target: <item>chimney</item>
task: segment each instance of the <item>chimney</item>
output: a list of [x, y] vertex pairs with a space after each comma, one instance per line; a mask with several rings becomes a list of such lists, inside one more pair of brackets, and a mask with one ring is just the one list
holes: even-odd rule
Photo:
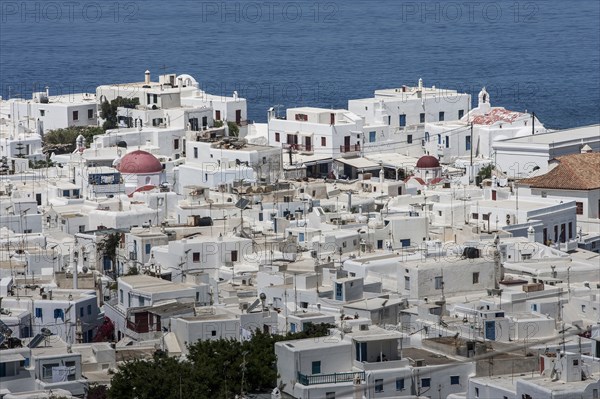
[[423, 87], [423, 82], [422, 78], [419, 78], [418, 83], [418, 90], [421, 91], [422, 91]]
[[592, 153], [593, 151], [591, 147], [587, 144], [585, 144], [581, 149], [581, 153]]
[[529, 226], [528, 231], [527, 229], [527, 233], [528, 241], [531, 242], [535, 242], [535, 228], [534, 230], [533, 226]]
[[150, 84], [151, 80], [150, 82], [150, 72], [151, 71], [147, 70], [145, 72], [145, 79], [144, 81], [146, 85]]

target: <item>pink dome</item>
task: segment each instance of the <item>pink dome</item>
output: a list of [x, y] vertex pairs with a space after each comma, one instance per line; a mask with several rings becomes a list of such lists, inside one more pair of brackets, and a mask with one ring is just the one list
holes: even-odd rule
[[162, 165], [155, 156], [145, 151], [140, 150], [136, 150], [125, 155], [121, 160], [117, 168], [121, 173], [128, 174], [154, 174], [162, 172]]
[[416, 164], [417, 169], [418, 168], [425, 168], [423, 169], [432, 168], [436, 168], [440, 167], [440, 165], [438, 159], [434, 157], [429, 155], [425, 155], [418, 160]]

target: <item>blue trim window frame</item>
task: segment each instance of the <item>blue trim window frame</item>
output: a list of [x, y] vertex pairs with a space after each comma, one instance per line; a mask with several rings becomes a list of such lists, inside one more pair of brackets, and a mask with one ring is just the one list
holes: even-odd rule
[[384, 391], [383, 388], [383, 379], [376, 379], [375, 382], [375, 393], [380, 393]]
[[405, 389], [405, 383], [404, 378], [397, 378], [396, 381], [396, 391], [401, 391]]
[[35, 308], [35, 317], [38, 318], [43, 319], [43, 309], [41, 308]]
[[370, 131], [369, 134], [369, 142], [372, 143], [376, 141], [376, 131]]
[[401, 114], [400, 116], [399, 114], [399, 126], [401, 127], [405, 127], [406, 125], [406, 116], [405, 114]]
[[452, 376], [450, 377], [451, 385], [460, 385], [460, 376]]
[[431, 378], [422, 378], [421, 381], [421, 387], [423, 388], [430, 387], [431, 385]]
[[54, 319], [62, 319], [60, 320], [64, 321], [64, 310], [62, 309], [54, 309]]
[[319, 374], [321, 374], [321, 361], [313, 361], [311, 365], [311, 369], [312, 375]]

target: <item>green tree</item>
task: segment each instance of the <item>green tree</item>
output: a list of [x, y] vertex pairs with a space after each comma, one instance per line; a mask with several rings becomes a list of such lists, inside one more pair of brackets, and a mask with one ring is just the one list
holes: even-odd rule
[[[101, 104], [100, 115], [104, 122], [102, 127], [106, 130], [110, 129], [114, 129], [118, 127], [118, 123], [117, 112], [119, 107], [134, 109], [139, 103], [140, 105], [139, 98], [124, 98], [120, 96], [115, 99], [110, 101], [110, 103], [106, 101]], [[128, 127], [131, 127], [129, 120], [128, 122]]]
[[87, 147], [92, 142], [95, 135], [104, 134], [105, 132], [103, 128], [94, 126], [78, 126], [52, 130], [45, 134], [43, 140], [44, 145], [43, 152], [47, 154], [53, 152], [57, 154], [72, 153], [75, 149], [77, 136], [81, 135], [85, 138]]
[[490, 164], [480, 169], [478, 176], [482, 182], [484, 179], [488, 179], [492, 177], [493, 166]]
[[103, 257], [107, 257], [111, 260], [113, 265], [116, 265], [117, 250], [120, 244], [121, 240], [121, 234], [117, 232], [105, 235], [101, 240], [96, 243], [96, 249], [97, 253]]
[[229, 135], [232, 136], [238, 137], [239, 135], [239, 126], [234, 122], [230, 122], [227, 122], [229, 130]]
[[198, 341], [188, 346], [189, 354], [185, 361], [167, 357], [163, 352], [157, 352], [151, 360], [136, 360], [120, 365], [112, 380], [108, 398], [116, 399], [137, 397], [141, 399], [158, 397], [165, 398], [177, 398], [180, 393], [182, 397], [207, 398], [231, 397], [242, 392], [263, 392], [272, 389], [277, 383], [276, 357], [274, 347], [276, 342], [288, 340], [326, 336], [332, 325], [324, 324], [315, 325], [308, 323], [303, 332], [284, 335], [273, 335], [256, 330], [251, 340], [242, 342], [225, 339]]

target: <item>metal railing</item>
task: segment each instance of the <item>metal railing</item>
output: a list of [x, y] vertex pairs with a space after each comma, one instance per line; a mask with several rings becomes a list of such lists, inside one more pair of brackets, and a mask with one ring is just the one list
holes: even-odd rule
[[360, 144], [357, 144], [353, 145], [341, 145], [340, 148], [340, 152], [343, 153], [356, 152], [360, 151]]
[[361, 372], [347, 372], [327, 374], [309, 375], [305, 375], [301, 373], [298, 373], [298, 382], [303, 385], [307, 386], [312, 385], [323, 384], [340, 383], [353, 382], [355, 377], [358, 376], [362, 382], [365, 380], [365, 372], [363, 371]]

